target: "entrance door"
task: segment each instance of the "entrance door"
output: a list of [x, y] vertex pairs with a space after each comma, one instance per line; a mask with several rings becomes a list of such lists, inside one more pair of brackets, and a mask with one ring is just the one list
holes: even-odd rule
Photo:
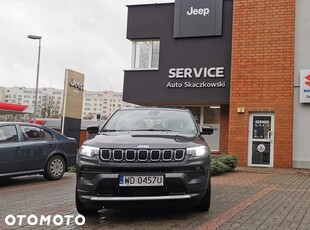
[[273, 155], [274, 145], [273, 141], [274, 137], [274, 113], [255, 113], [250, 114], [249, 125], [249, 133], [248, 166], [254, 166], [273, 167]]

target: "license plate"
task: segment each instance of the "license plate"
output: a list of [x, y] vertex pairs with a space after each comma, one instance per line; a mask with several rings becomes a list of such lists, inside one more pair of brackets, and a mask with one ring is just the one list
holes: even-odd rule
[[125, 187], [129, 187], [148, 186], [163, 186], [164, 184], [164, 177], [162, 176], [120, 176], [119, 179], [119, 186]]

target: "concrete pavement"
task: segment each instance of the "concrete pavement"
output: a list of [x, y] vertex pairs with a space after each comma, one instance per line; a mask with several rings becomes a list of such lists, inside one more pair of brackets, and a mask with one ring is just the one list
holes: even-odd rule
[[[210, 211], [206, 213], [196, 212], [187, 207], [175, 209], [174, 207], [165, 208], [133, 209], [120, 211], [114, 210], [103, 210], [96, 216], [86, 218], [86, 223], [82, 228], [71, 222], [69, 226], [62, 226], [61, 229], [159, 229], [220, 229], [224, 230], [241, 229], [310, 229], [310, 170], [292, 170], [257, 168], [238, 168], [235, 172], [212, 177], [212, 202]], [[74, 202], [75, 180], [75, 175], [71, 173], [66, 173], [63, 179], [58, 181], [46, 181], [40, 176], [32, 176], [17, 178], [0, 182], [0, 229], [54, 229], [58, 226], [38, 226], [20, 225], [8, 226], [3, 221], [8, 214], [19, 215], [27, 215], [34, 214], [38, 216], [43, 215], [77, 215]]]

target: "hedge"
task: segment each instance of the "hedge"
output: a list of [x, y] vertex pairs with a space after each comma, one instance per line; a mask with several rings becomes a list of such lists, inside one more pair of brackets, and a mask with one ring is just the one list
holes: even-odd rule
[[233, 155], [227, 155], [223, 153], [224, 154], [216, 155], [211, 155], [211, 175], [218, 175], [223, 173], [232, 171], [236, 168], [237, 164], [237, 157]]

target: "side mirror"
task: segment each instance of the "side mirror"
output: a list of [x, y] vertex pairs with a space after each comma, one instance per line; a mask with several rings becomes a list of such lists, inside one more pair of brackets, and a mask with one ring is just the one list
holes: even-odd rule
[[87, 129], [87, 133], [90, 134], [95, 134], [99, 133], [99, 125], [90, 125], [92, 126], [88, 126]]
[[94, 138], [99, 132], [99, 125], [90, 125], [92, 126], [88, 126], [87, 129], [87, 134], [86, 139], [88, 140]]
[[203, 126], [202, 129], [201, 134], [206, 135], [210, 135], [214, 133], [214, 129], [210, 126]]

